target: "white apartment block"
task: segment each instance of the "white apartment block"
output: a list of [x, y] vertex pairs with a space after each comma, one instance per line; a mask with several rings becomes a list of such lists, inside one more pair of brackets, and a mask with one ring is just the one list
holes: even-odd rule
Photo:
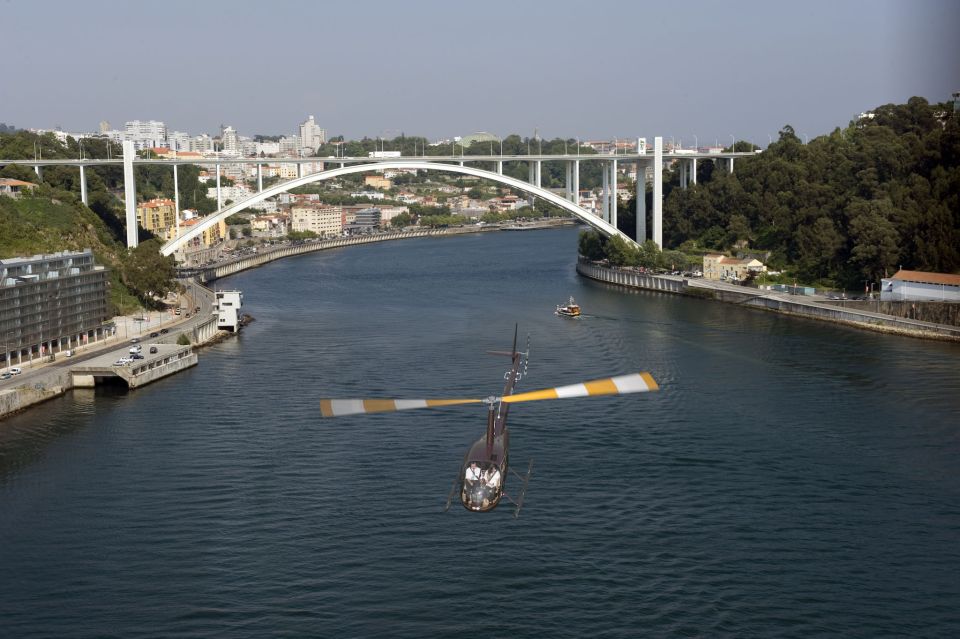
[[300, 141], [299, 136], [285, 136], [280, 138], [278, 145], [280, 154], [284, 154], [297, 155], [298, 151], [300, 148]]
[[162, 147], [167, 146], [167, 129], [165, 124], [160, 121], [147, 121], [134, 120], [125, 123], [124, 139], [133, 141], [136, 149], [140, 150], [145, 148]]
[[280, 153], [280, 147], [279, 142], [256, 142], [254, 148], [256, 154], [258, 155], [262, 153], [265, 155], [274, 155]]
[[341, 207], [337, 206], [311, 205], [293, 205], [291, 209], [291, 227], [293, 231], [311, 231], [322, 237], [336, 237], [341, 235], [343, 231], [343, 211]]
[[177, 131], [173, 131], [167, 133], [167, 145], [171, 150], [180, 151], [190, 151], [191, 137], [189, 134]]
[[214, 151], [214, 140], [207, 134], [203, 134], [191, 138], [189, 146], [190, 151], [201, 153], [210, 153]]
[[[224, 201], [229, 200], [236, 202], [247, 199], [253, 194], [245, 185], [235, 185], [233, 186], [221, 186], [221, 196]], [[217, 193], [216, 187], [208, 187], [207, 192], [207, 197], [216, 199]]]
[[315, 153], [319, 146], [325, 142], [325, 130], [316, 125], [313, 115], [310, 115], [306, 121], [300, 124], [299, 129], [299, 135], [301, 148], [309, 150], [311, 154]]
[[221, 150], [225, 155], [241, 156], [241, 144], [239, 136], [236, 131], [232, 126], [227, 125], [221, 128]]

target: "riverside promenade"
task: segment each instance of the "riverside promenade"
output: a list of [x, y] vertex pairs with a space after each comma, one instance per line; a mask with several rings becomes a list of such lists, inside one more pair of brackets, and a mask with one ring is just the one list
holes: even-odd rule
[[875, 331], [923, 338], [953, 341], [960, 341], [960, 327], [894, 316], [858, 308], [844, 307], [795, 295], [746, 287], [699, 278], [641, 273], [634, 270], [603, 266], [579, 259], [576, 269], [581, 276], [597, 281], [628, 288], [684, 295], [719, 301], [794, 316], [832, 322]]

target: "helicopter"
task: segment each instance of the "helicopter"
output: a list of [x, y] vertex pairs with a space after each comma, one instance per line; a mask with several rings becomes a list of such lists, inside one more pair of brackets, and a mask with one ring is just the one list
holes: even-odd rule
[[[485, 512], [493, 510], [505, 498], [514, 505], [514, 518], [519, 514], [532, 470], [533, 460], [529, 462], [526, 472], [522, 475], [509, 466], [509, 434], [507, 420], [511, 404], [532, 401], [606, 395], [614, 395], [658, 391], [658, 384], [648, 372], [641, 372], [523, 393], [514, 394], [514, 387], [526, 374], [529, 361], [530, 339], [528, 335], [526, 351], [517, 351], [517, 334], [516, 329], [511, 351], [488, 351], [488, 354], [510, 356], [512, 366], [504, 375], [505, 384], [501, 395], [478, 399], [320, 399], [322, 417], [338, 417], [356, 414], [375, 413], [469, 404], [484, 404], [488, 407], [486, 433], [469, 448], [448, 495], [444, 511], [449, 510], [455, 494], [459, 493], [461, 503], [470, 512]], [[507, 473], [512, 473], [522, 484], [514, 497], [505, 492]]]

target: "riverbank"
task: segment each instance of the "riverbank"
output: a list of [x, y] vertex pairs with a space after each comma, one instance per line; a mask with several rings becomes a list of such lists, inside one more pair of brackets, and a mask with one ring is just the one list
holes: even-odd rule
[[[73, 389], [94, 386], [96, 378], [115, 377], [124, 381], [130, 389], [142, 386], [197, 364], [199, 358], [193, 350], [216, 342], [233, 333], [217, 330], [217, 316], [213, 313], [214, 291], [195, 282], [188, 282], [188, 294], [192, 306], [198, 306], [204, 311], [192, 319], [184, 318], [165, 323], [160, 316], [155, 327], [142, 316], [115, 317], [111, 322], [115, 327], [113, 335], [101, 342], [89, 344], [74, 350], [74, 355], [69, 360], [61, 357], [51, 362], [34, 361], [36, 367], [22, 373], [23, 377], [11, 379], [6, 383], [18, 385], [0, 389], [0, 420], [31, 407], [58, 397]], [[155, 356], [146, 352], [144, 360], [137, 360], [137, 364], [121, 368], [113, 367], [112, 362], [127, 354], [131, 338], [150, 340], [148, 333], [164, 327], [168, 332], [150, 341], [159, 345], [160, 352]], [[181, 333], [191, 337], [190, 347], [174, 347], [173, 343]]]
[[[192, 348], [199, 348], [216, 343], [234, 334], [217, 330], [217, 317], [213, 312], [214, 292], [203, 284], [283, 258], [323, 250], [403, 239], [446, 236], [507, 230], [496, 225], [472, 226], [397, 232], [303, 243], [256, 253], [207, 267], [179, 270], [189, 289], [187, 296], [191, 301], [187, 308], [199, 306], [202, 310], [194, 320], [179, 320], [169, 323], [170, 328], [181, 327], [163, 338], [173, 341], [180, 332], [189, 334]], [[155, 327], [151, 322], [151, 316], [114, 317], [115, 334], [96, 348], [85, 347], [79, 358], [70, 362], [36, 363], [45, 370], [31, 372], [22, 380], [16, 380], [17, 386], [0, 389], [0, 420], [33, 406], [58, 397], [75, 388], [90, 386], [90, 369], [84, 363], [97, 354], [119, 349], [113, 360], [124, 354], [130, 337], [143, 335]], [[144, 377], [120, 375], [132, 389], [197, 364], [198, 356], [191, 351], [188, 358], [174, 366], [164, 366], [162, 372], [150, 369]], [[562, 218], [538, 222], [524, 230], [545, 229], [576, 224], [573, 220]], [[161, 317], [157, 317], [156, 329], [165, 325]], [[109, 372], [109, 365], [101, 371], [103, 376]]]
[[[468, 225], [459, 227], [393, 232], [325, 240], [305, 241], [299, 244], [288, 245], [266, 249], [258, 248], [256, 252], [206, 266], [180, 269], [181, 277], [195, 277], [199, 283], [207, 283], [251, 268], [255, 268], [279, 259], [323, 250], [398, 240], [427, 237], [439, 237], [475, 233], [517, 230], [497, 225]], [[579, 223], [571, 218], [559, 218], [540, 221], [524, 227], [523, 230], [540, 230], [575, 225]]]
[[825, 321], [880, 332], [929, 339], [960, 341], [960, 327], [917, 320], [874, 312], [860, 308], [846, 307], [806, 300], [788, 294], [742, 287], [709, 280], [638, 273], [634, 271], [607, 267], [579, 260], [575, 269], [581, 276], [597, 281], [624, 287], [691, 296], [744, 306], [792, 316]]

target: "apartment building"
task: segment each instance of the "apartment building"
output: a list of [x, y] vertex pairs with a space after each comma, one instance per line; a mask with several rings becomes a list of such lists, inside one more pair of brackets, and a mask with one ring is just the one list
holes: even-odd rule
[[345, 222], [343, 207], [320, 204], [302, 204], [294, 204], [290, 209], [291, 231], [311, 231], [322, 237], [336, 237], [342, 234]]
[[108, 317], [108, 270], [95, 263], [92, 250], [88, 248], [78, 252], [66, 252], [0, 260], [0, 338], [3, 350], [0, 365], [9, 366], [52, 354], [103, 338], [108, 331], [102, 324]]
[[137, 221], [140, 227], [159, 236], [165, 235], [169, 229], [175, 225], [176, 221], [175, 201], [168, 199], [155, 199], [138, 204], [136, 209]]

